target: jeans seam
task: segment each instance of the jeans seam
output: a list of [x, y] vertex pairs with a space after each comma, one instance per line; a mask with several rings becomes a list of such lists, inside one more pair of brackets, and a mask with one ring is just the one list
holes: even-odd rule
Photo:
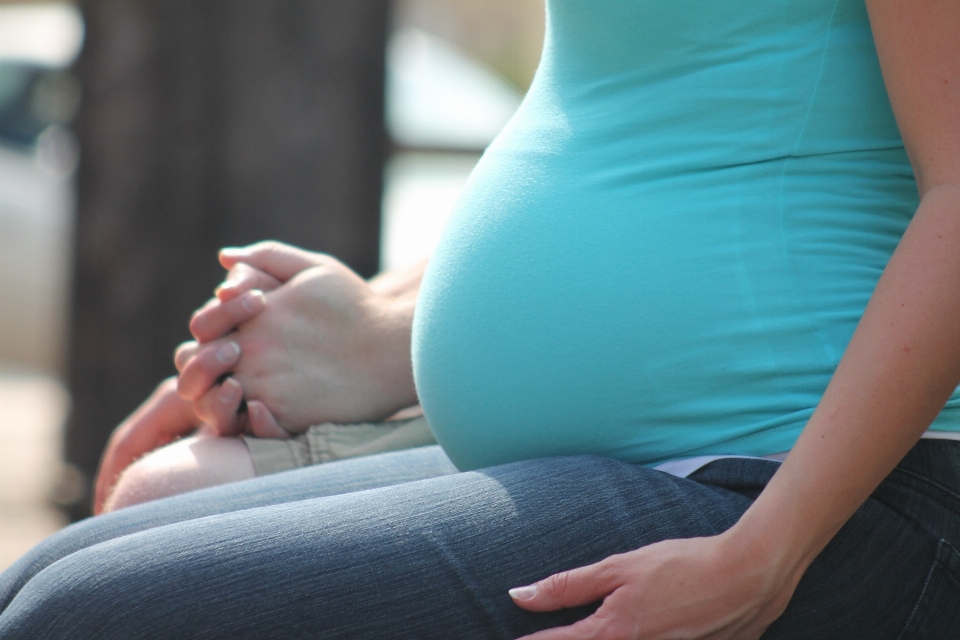
[[923, 586], [915, 604], [905, 624], [903, 629], [895, 640], [904, 640], [905, 634], [913, 632], [912, 627], [914, 624], [914, 620], [920, 608], [924, 605], [924, 601], [931, 582], [938, 568], [952, 576], [956, 579], [960, 579], [954, 567], [950, 566], [946, 561], [948, 554], [952, 557], [960, 555], [947, 540], [940, 538], [938, 541], [937, 547]]
[[960, 552], [955, 548], [945, 539], [941, 539], [938, 545], [936, 559], [939, 564], [943, 566], [944, 570], [955, 579], [960, 585], [960, 556]]
[[896, 640], [901, 640], [907, 632], [911, 629], [914, 619], [924, 600], [927, 591], [936, 569], [939, 562], [937, 555], [935, 555], [934, 559], [930, 566], [922, 588], [918, 598], [901, 632], [897, 636]]
[[889, 480], [894, 484], [899, 484], [902, 486], [906, 486], [911, 489], [916, 488], [905, 483], [897, 482], [896, 476], [900, 474], [906, 475], [908, 479], [921, 484], [927, 487], [936, 489], [944, 494], [956, 503], [952, 505], [944, 504], [945, 508], [952, 508], [960, 513], [960, 494], [948, 487], [923, 475], [908, 469], [902, 468], [897, 468], [889, 475]]

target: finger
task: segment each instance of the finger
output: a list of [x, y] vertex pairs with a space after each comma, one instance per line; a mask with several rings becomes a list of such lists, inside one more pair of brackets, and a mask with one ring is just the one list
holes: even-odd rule
[[512, 589], [508, 592], [516, 605], [530, 611], [551, 611], [588, 604], [603, 599], [624, 583], [616, 568], [616, 561], [609, 558], [599, 563], [555, 574], [533, 584]]
[[94, 513], [99, 515], [119, 476], [130, 464], [147, 453], [194, 430], [200, 421], [194, 413], [192, 405], [177, 396], [175, 378], [169, 378], [161, 383], [150, 397], [116, 428], [111, 436], [100, 463], [95, 483]]
[[272, 414], [263, 402], [259, 401], [251, 401], [247, 402], [248, 422], [253, 434], [259, 438], [289, 439], [292, 435], [278, 424]]
[[265, 308], [266, 299], [262, 291], [256, 289], [242, 294], [237, 297], [226, 302], [216, 299], [215, 304], [206, 305], [195, 313], [190, 321], [190, 330], [192, 335], [202, 343], [211, 341], [224, 336], [243, 323], [257, 315]]
[[216, 430], [210, 425], [205, 423], [201, 423], [194, 433], [195, 436], [200, 437], [218, 437]]
[[194, 403], [194, 412], [220, 436], [229, 436], [236, 435], [241, 431], [242, 423], [238, 411], [243, 399], [243, 391], [241, 386], [234, 378], [226, 378], [221, 384], [211, 389]]
[[191, 401], [195, 401], [208, 392], [223, 375], [231, 371], [239, 360], [241, 352], [239, 344], [232, 340], [222, 339], [201, 346], [194, 356], [187, 362], [177, 380], [177, 391], [181, 398]]
[[217, 306], [220, 302], [216, 296], [207, 300], [201, 307], [194, 311], [193, 316], [194, 316], [212, 307]]
[[255, 289], [263, 291], [270, 291], [278, 287], [282, 284], [279, 280], [262, 271], [244, 263], [238, 263], [229, 270], [227, 278], [215, 291], [215, 296], [223, 302], [237, 297], [243, 293]]
[[174, 358], [174, 363], [179, 373], [182, 372], [188, 361], [196, 354], [200, 347], [199, 343], [196, 341], [187, 341], [179, 345], [175, 351]]
[[325, 255], [306, 251], [295, 247], [274, 241], [264, 241], [246, 247], [238, 248], [231, 247], [222, 249], [219, 255], [221, 264], [228, 269], [241, 262], [252, 266], [284, 282], [305, 269], [320, 264], [329, 258]]

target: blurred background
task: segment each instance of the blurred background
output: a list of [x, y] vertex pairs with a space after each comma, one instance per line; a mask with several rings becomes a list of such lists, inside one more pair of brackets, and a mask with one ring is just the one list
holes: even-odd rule
[[172, 348], [189, 337], [186, 321], [223, 277], [215, 257], [217, 248], [271, 238], [334, 254], [365, 276], [417, 261], [428, 255], [475, 162], [519, 104], [538, 63], [543, 34], [543, 0], [86, 0], [75, 3], [0, 2], [0, 570], [65, 523], [89, 516], [90, 482], [109, 433], [172, 369]]

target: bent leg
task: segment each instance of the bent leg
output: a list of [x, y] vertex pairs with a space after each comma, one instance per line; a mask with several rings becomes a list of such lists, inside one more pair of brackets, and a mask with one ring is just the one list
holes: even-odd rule
[[421, 415], [406, 419], [398, 419], [381, 423], [322, 424], [311, 426], [306, 433], [287, 439], [248, 437], [216, 437], [205, 435], [184, 438], [155, 450], [132, 464], [122, 473], [104, 506], [106, 512], [191, 491], [342, 459], [371, 455], [437, 444], [426, 421]]
[[[777, 464], [765, 461], [718, 461], [693, 481], [602, 458], [578, 457], [538, 460], [345, 495], [275, 505], [180, 523], [120, 538], [79, 551], [35, 576], [0, 617], [0, 636], [54, 638], [256, 638], [511, 638], [589, 615], [590, 607], [545, 614], [528, 613], [511, 604], [506, 589], [663, 539], [717, 534], [734, 523], [773, 473]], [[821, 639], [894, 638], [903, 627], [920, 594], [937, 549], [929, 534], [873, 498], [826, 549], [801, 585], [785, 616], [790, 623], [771, 630], [767, 637], [780, 640], [808, 638], [812, 627]]]
[[506, 590], [550, 574], [666, 538], [716, 534], [732, 525], [751, 502], [743, 496], [608, 459], [581, 457], [538, 460], [338, 496], [294, 502], [188, 521], [119, 538], [74, 553], [32, 578], [0, 617], [0, 635], [16, 628], [29, 637], [85, 639], [138, 637], [219, 638], [512, 638], [539, 628], [572, 621], [589, 613], [590, 607], [548, 614], [531, 614], [512, 605]]
[[135, 462], [122, 473], [105, 505], [106, 512], [191, 491], [254, 478], [256, 474], [249, 450], [241, 438], [195, 436], [182, 439], [158, 449]]
[[4, 609], [31, 578], [51, 564], [81, 549], [109, 540], [148, 529], [182, 521], [218, 514], [299, 500], [359, 491], [456, 473], [456, 469], [438, 446], [433, 446], [329, 463], [192, 492], [131, 507], [81, 521], [62, 530], [40, 543], [0, 575], [0, 612]]

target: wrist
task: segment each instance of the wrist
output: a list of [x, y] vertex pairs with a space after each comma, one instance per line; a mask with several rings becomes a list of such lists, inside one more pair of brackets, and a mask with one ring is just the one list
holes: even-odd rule
[[390, 271], [381, 273], [368, 280], [368, 285], [372, 291], [378, 295], [395, 298], [416, 298], [426, 264], [426, 259], [418, 263]]
[[384, 323], [381, 332], [382, 339], [379, 349], [382, 359], [380, 370], [384, 375], [383, 381], [385, 397], [391, 398], [394, 411], [416, 404], [418, 400], [414, 382], [411, 357], [411, 338], [415, 299], [404, 297], [398, 298], [382, 298], [383, 319]]
[[819, 548], [810, 544], [800, 536], [792, 536], [785, 530], [784, 523], [766, 519], [764, 514], [758, 514], [754, 509], [755, 503], [741, 518], [735, 525], [720, 535], [725, 556], [729, 558], [735, 566], [743, 567], [747, 571], [762, 576], [772, 590], [776, 590], [788, 584], [795, 585], [819, 552]]

